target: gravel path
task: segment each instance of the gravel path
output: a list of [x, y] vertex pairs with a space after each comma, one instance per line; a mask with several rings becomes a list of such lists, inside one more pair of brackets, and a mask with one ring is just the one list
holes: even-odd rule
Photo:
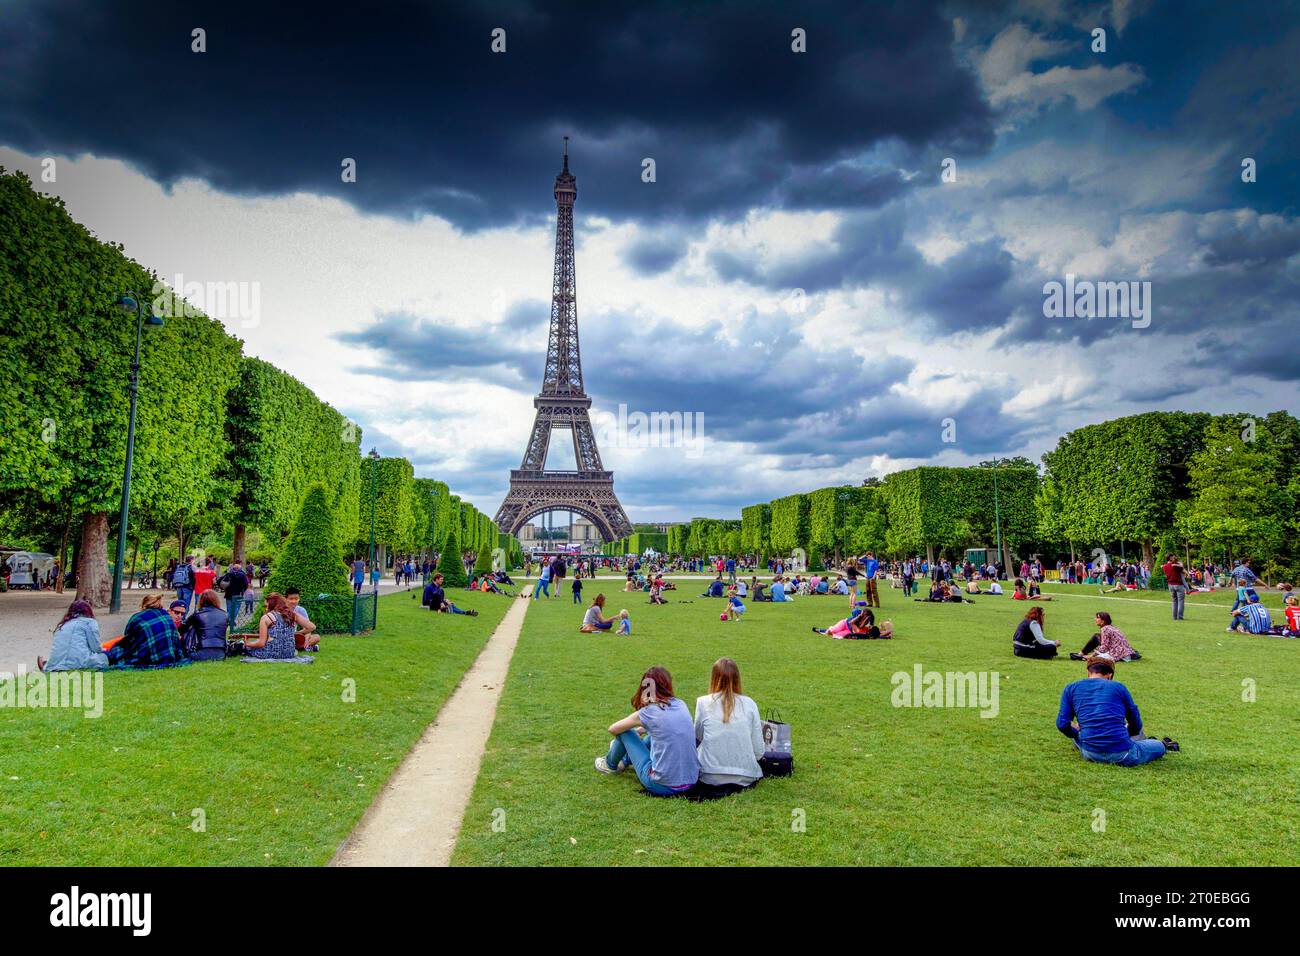
[[452, 695], [330, 862], [336, 866], [448, 866], [479, 770], [510, 663], [530, 601], [516, 599]]

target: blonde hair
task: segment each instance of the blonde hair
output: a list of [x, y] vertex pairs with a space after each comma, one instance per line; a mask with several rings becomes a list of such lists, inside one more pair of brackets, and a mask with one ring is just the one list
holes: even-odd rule
[[738, 666], [734, 660], [725, 657], [717, 660], [712, 667], [710, 682], [710, 693], [720, 695], [724, 723], [729, 723], [734, 710], [736, 697], [743, 693]]
[[142, 598], [140, 606], [140, 610], [151, 609], [162, 609], [162, 597], [159, 595], [147, 595]]

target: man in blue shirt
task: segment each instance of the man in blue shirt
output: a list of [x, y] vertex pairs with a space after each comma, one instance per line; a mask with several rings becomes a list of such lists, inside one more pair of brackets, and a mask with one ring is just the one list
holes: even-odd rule
[[1244, 626], [1246, 634], [1265, 635], [1270, 633], [1271, 625], [1271, 618], [1268, 611], [1259, 602], [1258, 594], [1252, 591], [1248, 596], [1246, 604], [1232, 612], [1232, 626], [1228, 629], [1235, 632]]
[[868, 606], [881, 608], [876, 579], [879, 568], [879, 563], [872, 551], [868, 551], [862, 558], [863, 571], [865, 580], [863, 588], [863, 596]]
[[1059, 730], [1073, 741], [1086, 760], [1131, 767], [1145, 764], [1164, 756], [1167, 748], [1164, 742], [1141, 736], [1142, 722], [1138, 709], [1125, 685], [1113, 681], [1114, 667], [1108, 660], [1091, 661], [1087, 668], [1089, 678], [1071, 683], [1064, 688], [1056, 723]]

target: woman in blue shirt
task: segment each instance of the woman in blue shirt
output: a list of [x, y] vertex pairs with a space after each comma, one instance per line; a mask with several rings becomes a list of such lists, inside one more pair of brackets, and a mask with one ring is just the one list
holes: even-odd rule
[[[599, 772], [610, 774], [621, 772], [630, 764], [646, 791], [655, 796], [682, 796], [696, 784], [699, 773], [694, 723], [687, 705], [674, 694], [671, 675], [664, 667], [654, 666], [646, 671], [632, 699], [633, 713], [607, 728], [614, 738], [606, 755], [595, 759], [595, 767]], [[638, 727], [645, 728], [646, 737], [635, 732]]]
[[102, 670], [108, 668], [108, 657], [102, 650], [100, 630], [91, 605], [83, 600], [74, 600], [55, 630], [53, 645], [49, 661], [37, 657], [38, 669], [47, 672], [75, 670]]

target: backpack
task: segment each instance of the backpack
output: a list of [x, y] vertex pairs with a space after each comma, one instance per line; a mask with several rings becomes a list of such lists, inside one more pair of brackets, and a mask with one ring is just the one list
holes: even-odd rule
[[192, 568], [184, 564], [177, 566], [172, 575], [172, 587], [178, 589], [192, 587], [193, 583], [193, 576]]

